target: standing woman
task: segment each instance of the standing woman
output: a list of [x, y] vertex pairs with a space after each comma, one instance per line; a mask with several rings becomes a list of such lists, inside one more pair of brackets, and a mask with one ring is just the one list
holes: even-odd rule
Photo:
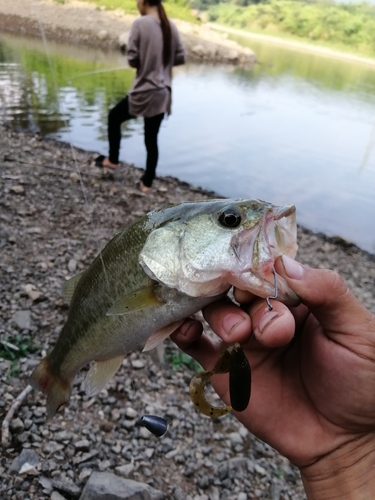
[[185, 60], [185, 52], [180, 40], [179, 34], [175, 24], [168, 19], [160, 0], [137, 0], [137, 7], [142, 17], [135, 20], [131, 29], [127, 49], [127, 58], [130, 66], [136, 68], [136, 75], [128, 95], [122, 100], [109, 112], [108, 123], [109, 157], [100, 156], [96, 160], [96, 166], [114, 169], [118, 167], [121, 133], [121, 125], [124, 121], [140, 116], [144, 117], [144, 136], [147, 153], [146, 169], [138, 184], [141, 191], [145, 193], [149, 192], [155, 177], [155, 173], [158, 160], [158, 149], [157, 138], [160, 126], [165, 114], [171, 114], [171, 94], [172, 66], [184, 64]]

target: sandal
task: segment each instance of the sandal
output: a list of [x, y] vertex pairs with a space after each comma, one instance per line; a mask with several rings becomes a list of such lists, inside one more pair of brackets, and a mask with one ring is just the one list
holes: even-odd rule
[[140, 180], [136, 182], [136, 186], [143, 194], [147, 194], [150, 193], [151, 189], [151, 187], [145, 186], [141, 179]]
[[96, 166], [100, 168], [105, 168], [113, 170], [115, 170], [118, 168], [118, 164], [114, 167], [106, 165], [103, 165], [103, 161], [107, 158], [103, 155], [99, 155], [95, 160], [95, 166]]

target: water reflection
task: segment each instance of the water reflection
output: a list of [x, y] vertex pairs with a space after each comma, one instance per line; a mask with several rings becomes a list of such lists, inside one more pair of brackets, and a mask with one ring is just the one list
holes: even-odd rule
[[373, 104], [375, 100], [375, 67], [348, 61], [318, 54], [309, 53], [277, 45], [243, 37], [232, 36], [230, 37], [245, 46], [252, 48], [256, 53], [259, 63], [254, 66], [253, 74], [261, 78], [266, 75], [276, 77], [288, 74], [303, 81], [308, 82], [319, 89], [352, 92], [356, 93], [363, 92], [363, 99], [369, 99]]
[[[279, 203], [293, 202], [298, 206], [298, 222], [314, 230], [350, 239], [366, 249], [375, 252], [374, 196], [375, 178], [375, 71], [365, 66], [320, 57], [262, 43], [251, 41], [261, 63], [253, 69], [194, 65], [178, 68], [175, 73], [173, 95], [173, 115], [163, 123], [160, 138], [160, 175], [172, 175], [229, 196], [253, 196]], [[86, 149], [107, 153], [106, 122], [108, 109], [127, 92], [134, 74], [120, 54], [49, 44], [51, 59], [47, 58], [41, 44], [6, 37], [0, 45], [0, 83], [3, 117], [22, 128], [38, 128], [44, 133]], [[142, 167], [145, 160], [142, 119], [125, 123], [120, 159]]]

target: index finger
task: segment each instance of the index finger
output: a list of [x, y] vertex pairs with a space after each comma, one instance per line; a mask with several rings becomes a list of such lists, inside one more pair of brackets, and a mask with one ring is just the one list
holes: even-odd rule
[[238, 288], [234, 288], [233, 292], [235, 300], [239, 303], [249, 303], [253, 301], [256, 297], [254, 294], [248, 291], [242, 290]]
[[205, 307], [202, 312], [204, 317], [214, 331], [225, 343], [230, 344], [237, 342], [242, 343], [246, 342], [252, 334], [252, 328], [250, 316], [227, 298], [224, 298], [213, 303]]

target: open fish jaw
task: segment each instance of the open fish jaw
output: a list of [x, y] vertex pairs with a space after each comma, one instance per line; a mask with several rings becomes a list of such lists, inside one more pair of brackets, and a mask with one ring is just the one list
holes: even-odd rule
[[237, 268], [232, 271], [228, 279], [231, 284], [241, 289], [249, 291], [260, 297], [264, 298], [275, 294], [275, 279], [277, 280], [278, 292], [278, 300], [292, 306], [299, 304], [299, 299], [286, 283], [284, 279], [274, 272], [274, 263], [277, 258], [284, 254], [294, 259], [297, 251], [296, 238], [297, 234], [295, 208], [292, 204], [284, 207], [274, 207], [264, 214], [264, 220], [256, 227], [242, 233], [235, 237], [232, 244], [238, 260]]
[[[140, 254], [140, 262], [144, 270], [151, 278], [191, 296], [212, 296], [226, 291], [233, 285], [262, 297], [273, 295], [275, 291], [274, 260], [284, 254], [294, 258], [297, 252], [295, 205], [277, 207], [263, 201], [251, 200], [217, 200], [209, 202], [211, 209], [208, 213], [203, 210], [192, 217], [187, 216], [179, 220], [158, 228], [150, 233]], [[279, 299], [289, 304], [298, 304], [298, 299], [281, 277], [277, 276], [279, 292]], [[231, 228], [222, 223], [223, 214], [227, 215], [229, 222], [237, 217], [241, 220]]]

